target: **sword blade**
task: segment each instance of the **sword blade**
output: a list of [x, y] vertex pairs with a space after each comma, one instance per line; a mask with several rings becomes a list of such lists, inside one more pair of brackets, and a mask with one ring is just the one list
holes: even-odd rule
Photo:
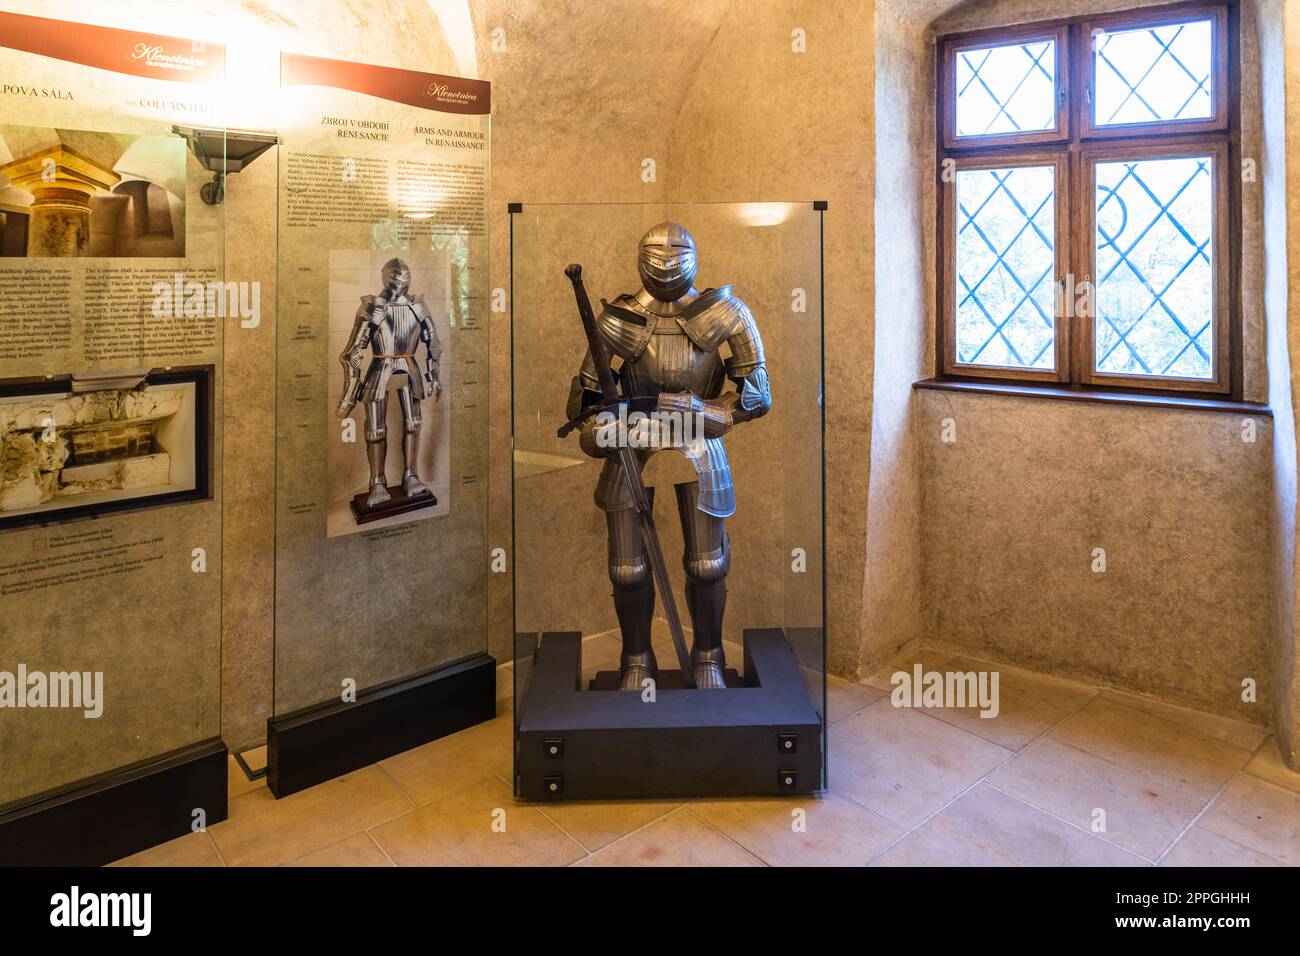
[[633, 498], [634, 505], [641, 527], [644, 545], [651, 564], [652, 576], [661, 599], [664, 612], [677, 655], [685, 688], [695, 688], [692, 665], [666, 564], [654, 520], [636, 462], [635, 452], [624, 444], [618, 449], [620, 463]]
[[[618, 449], [618, 457], [641, 527], [644, 545], [650, 560], [653, 579], [660, 596], [680, 665], [684, 685], [688, 688], [695, 687], [692, 667], [662, 549], [649, 505], [649, 498], [643, 483], [634, 450], [622, 442]], [[620, 398], [610, 365], [608, 350], [597, 328], [596, 320], [582, 280], [582, 267], [578, 264], [570, 264], [564, 272], [571, 281], [593, 364], [600, 384], [603, 403], [611, 408], [628, 398]], [[570, 426], [566, 425], [559, 433], [562, 438]]]

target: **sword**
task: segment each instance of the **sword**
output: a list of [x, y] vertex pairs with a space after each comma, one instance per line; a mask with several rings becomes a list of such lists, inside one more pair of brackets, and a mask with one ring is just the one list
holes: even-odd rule
[[[635, 451], [624, 441], [617, 446], [617, 457], [630, 492], [651, 566], [653, 579], [661, 597], [666, 618], [679, 661], [683, 682], [687, 688], [695, 687], [693, 671], [661, 545], [654, 522], [646, 489], [638, 468]], [[578, 309], [599, 382], [603, 404], [613, 409], [626, 400], [620, 397], [613, 377], [608, 350], [598, 331], [594, 314], [582, 278], [582, 267], [578, 264], [571, 264], [564, 270], [573, 285]]]

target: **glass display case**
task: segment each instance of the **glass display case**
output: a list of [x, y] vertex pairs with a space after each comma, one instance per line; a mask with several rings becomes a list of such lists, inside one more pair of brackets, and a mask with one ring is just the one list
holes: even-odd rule
[[515, 787], [526, 800], [813, 792], [825, 786], [824, 512], [822, 381], [822, 203], [526, 205], [511, 205], [515, 650]]
[[268, 732], [268, 779], [279, 797], [494, 715], [494, 662], [487, 656], [488, 378], [487, 83], [285, 53], [281, 61], [278, 248], [276, 563], [274, 709]]
[[225, 158], [225, 130], [205, 128], [207, 153], [195, 152], [195, 126], [224, 72], [222, 48], [170, 37], [148, 37], [156, 48], [188, 59], [165, 81], [125, 55], [145, 35], [0, 13], [0, 65], [45, 95], [6, 97], [0, 121], [0, 682], [0, 865], [99, 864], [226, 817], [226, 755], [221, 729], [223, 339], [231, 300], [225, 280], [225, 207], [201, 196]]

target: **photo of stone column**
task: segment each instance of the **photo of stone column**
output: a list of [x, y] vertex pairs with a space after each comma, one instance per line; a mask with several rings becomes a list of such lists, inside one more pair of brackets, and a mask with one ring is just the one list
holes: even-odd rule
[[41, 258], [108, 257], [183, 257], [185, 253], [185, 144], [179, 136], [136, 136], [0, 124], [0, 256]]

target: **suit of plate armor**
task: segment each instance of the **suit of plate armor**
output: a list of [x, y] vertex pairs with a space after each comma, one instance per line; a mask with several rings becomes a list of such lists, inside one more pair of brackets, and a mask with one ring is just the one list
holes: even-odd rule
[[[692, 415], [701, 435], [637, 451], [640, 467], [657, 450], [670, 448], [683, 454], [694, 467], [698, 480], [674, 485], [685, 546], [686, 597], [693, 631], [692, 664], [697, 688], [720, 688], [724, 686], [723, 618], [730, 553], [723, 520], [735, 512], [735, 496], [723, 436], [737, 423], [760, 417], [770, 409], [771, 399], [761, 337], [748, 307], [726, 286], [697, 293], [693, 284], [697, 268], [696, 241], [682, 225], [668, 221], [651, 228], [640, 241], [638, 265], [643, 290], [605, 303], [596, 325], [611, 355], [622, 359], [617, 375], [623, 398], [654, 398], [657, 411]], [[587, 455], [606, 458], [595, 491], [596, 504], [606, 513], [610, 578], [623, 641], [620, 688], [635, 690], [658, 669], [650, 638], [655, 589], [633, 503], [616, 458], [607, 455], [598, 438], [599, 422], [585, 424], [580, 441]], [[588, 354], [572, 385], [568, 411], [570, 419], [601, 399], [592, 356]], [[720, 349], [725, 343], [730, 356], [724, 360]], [[728, 380], [735, 388], [723, 394]]]
[[[403, 460], [402, 488], [407, 498], [431, 494], [418, 475], [417, 466], [421, 421], [420, 402], [431, 394], [440, 398], [439, 360], [442, 350], [429, 310], [421, 295], [409, 296], [410, 268], [404, 261], [395, 258], [386, 263], [382, 271], [384, 287], [379, 296], [363, 296], [348, 343], [340, 357], [346, 379], [338, 410], [339, 418], [346, 417], [359, 401], [365, 409], [365, 436], [369, 473], [368, 506], [374, 507], [390, 500], [386, 479], [388, 384], [395, 376], [403, 421]], [[422, 371], [416, 353], [422, 343], [427, 353], [427, 371]], [[372, 353], [364, 377], [361, 373], [363, 355], [368, 347]]]

